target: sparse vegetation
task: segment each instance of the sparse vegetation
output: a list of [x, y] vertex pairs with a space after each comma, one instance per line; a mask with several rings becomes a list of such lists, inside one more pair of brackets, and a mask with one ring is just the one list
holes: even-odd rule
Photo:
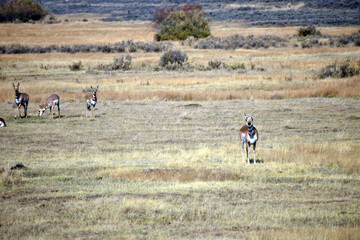
[[55, 52], [66, 53], [96, 53], [94, 52], [111, 53], [138, 52], [136, 51], [140, 50], [144, 52], [161, 52], [166, 50], [172, 47], [172, 43], [160, 43], [152, 42], [148, 43], [140, 42], [126, 41], [122, 41], [114, 44], [96, 45], [93, 44], [89, 45], [66, 45], [32, 46], [28, 46], [17, 44], [6, 46], [0, 46], [0, 53], [7, 54], [38, 54]]
[[[6, 49], [13, 44], [44, 47], [52, 44], [69, 47], [63, 52], [50, 51], [46, 54], [0, 54], [1, 75], [5, 77], [0, 81], [0, 117], [4, 118], [8, 126], [0, 129], [0, 236], [5, 239], [200, 239], [290, 239], [294, 238], [319, 239], [359, 239], [359, 202], [360, 164], [357, 160], [360, 153], [360, 79], [358, 75], [339, 78], [330, 77], [319, 80], [314, 74], [327, 65], [344, 62], [345, 73], [359, 62], [359, 50], [350, 36], [357, 28], [321, 28], [323, 36], [298, 37], [294, 27], [274, 28], [244, 28], [216, 22], [213, 33], [220, 39], [202, 39], [218, 47], [194, 48], [201, 40], [193, 38], [173, 44], [152, 42], [154, 32], [150, 25], [142, 23], [92, 24], [92, 17], [85, 23], [81, 15], [79, 24], [73, 22], [57, 24], [56, 29], [62, 31], [61, 39], [54, 37], [54, 31], [40, 24], [3, 24], [0, 34]], [[260, 134], [257, 150], [258, 165], [241, 163], [241, 148], [238, 141], [238, 129], [244, 124], [243, 112], [255, 112], [255, 125]], [[61, 99], [62, 118], [51, 119], [36, 117], [38, 104], [52, 92], [58, 93]], [[29, 115], [27, 119], [13, 117], [14, 92], [11, 86], [15, 79], [21, 83], [21, 91], [30, 94]], [[89, 86], [100, 85], [96, 118], [90, 120], [86, 118], [84, 97]], [[159, 64], [162, 56], [170, 51], [172, 46], [177, 49], [165, 59], [181, 59], [181, 63], [166, 61], [164, 67]], [[68, 66], [80, 60], [86, 71], [72, 71]], [[242, 37], [232, 37], [235, 32], [245, 33], [242, 47], [235, 42]], [[74, 51], [76, 46], [95, 46], [89, 51]], [[301, 43], [310, 40], [312, 48], [301, 48]], [[163, 50], [156, 48], [162, 44], [170, 48]], [[285, 40], [272, 45], [277, 37]], [[243, 8], [229, 3], [226, 7]], [[131, 61], [126, 59], [131, 47]], [[24, 163], [26, 168], [19, 168], [17, 163]], [[78, 7], [86, 7], [88, 3], [82, 2]], [[74, 41], [73, 32], [79, 33]], [[167, 71], [173, 68], [182, 72]]]
[[328, 65], [323, 68], [317, 73], [317, 77], [321, 79], [329, 77], [341, 78], [345, 78], [354, 76], [360, 74], [360, 60], [355, 60], [345, 59], [347, 60], [342, 60], [333, 64]]
[[[249, 26], [306, 26], [313, 25], [340, 26], [359, 25], [359, 20], [358, 3], [356, 0], [346, 1], [331, 1], [325, 0], [300, 2], [298, 1], [266, 1], [262, 0], [255, 2], [248, 0], [242, 1], [241, 4], [233, 3], [224, 7], [222, 0], [212, 0], [210, 1], [197, 1], [203, 5], [205, 13], [205, 17], [214, 22], [218, 22], [222, 21], [226, 22], [235, 21], [243, 22]], [[154, 19], [154, 14], [159, 7], [159, 3], [164, 4], [173, 4], [177, 6], [185, 2], [178, 0], [160, 2], [140, 0], [135, 4], [129, 0], [120, 4], [113, 0], [107, 0], [101, 1], [102, 7], [94, 7], [93, 2], [89, 1], [81, 5], [79, 1], [68, 1], [65, 8], [63, 1], [53, 0], [43, 1], [46, 8], [57, 14], [73, 14], [89, 12], [95, 13], [101, 15], [106, 14], [102, 21], [150, 21]]]

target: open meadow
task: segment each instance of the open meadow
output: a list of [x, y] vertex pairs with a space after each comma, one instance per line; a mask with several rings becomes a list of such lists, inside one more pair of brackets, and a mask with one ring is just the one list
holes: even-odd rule
[[[217, 38], [236, 34], [260, 36], [267, 35], [284, 38], [289, 42], [286, 46], [227, 49], [208, 49], [196, 48], [188, 42], [171, 42], [171, 48], [187, 52], [189, 67], [178, 70], [168, 70], [158, 67], [163, 52], [127, 51], [123, 53], [87, 52], [56, 52], [17, 54], [0, 54], [0, 116], [9, 126], [0, 129], [0, 236], [4, 239], [308, 239], [360, 239], [360, 75], [343, 78], [328, 77], [323, 79], [317, 77], [318, 72], [327, 65], [347, 61], [360, 61], [360, 47], [355, 45], [337, 46], [327, 44], [328, 37], [317, 39], [324, 44], [311, 47], [301, 47], [302, 41], [292, 36], [298, 32], [296, 27], [245, 27], [234, 24], [217, 22], [211, 25], [212, 34]], [[149, 23], [107, 23], [96, 21], [73, 21], [51, 25], [41, 24], [0, 24], [0, 45], [17, 44], [31, 46], [90, 44], [114, 44], [119, 41], [152, 42], [154, 31]], [[244, 113], [255, 114], [254, 126], [258, 129], [260, 138], [257, 145], [256, 164], [241, 163], [241, 149], [238, 132], [244, 121]], [[49, 119], [49, 110], [40, 119], [37, 115], [38, 107], [51, 92], [60, 95], [61, 118]], [[27, 118], [15, 118], [13, 82], [20, 82], [20, 91], [31, 95]], [[100, 85], [94, 120], [85, 116], [86, 105], [84, 97], [89, 87]], [[114, 58], [127, 55], [132, 56], [132, 68], [126, 71], [103, 69], [105, 65], [113, 64]], [[324, 35], [339, 36], [360, 31], [358, 26], [318, 28]], [[215, 59], [225, 66], [242, 66], [235, 68], [205, 68]], [[80, 60], [82, 67], [75, 71], [70, 67]], [[20, 162], [27, 168], [10, 169]]]

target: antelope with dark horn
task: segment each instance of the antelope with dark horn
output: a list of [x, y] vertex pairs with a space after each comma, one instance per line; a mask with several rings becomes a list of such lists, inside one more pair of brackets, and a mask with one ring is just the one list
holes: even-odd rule
[[42, 105], [40, 105], [39, 113], [39, 117], [40, 117], [44, 114], [45, 110], [49, 108], [50, 110], [50, 114], [51, 114], [50, 118], [53, 119], [53, 115], [55, 106], [57, 105], [58, 109], [58, 116], [60, 119], [60, 99], [58, 95], [56, 94], [51, 94], [51, 95], [47, 97], [46, 102]]
[[251, 117], [246, 116], [245, 112], [245, 119], [246, 125], [245, 125], [240, 129], [239, 133], [241, 141], [242, 149], [242, 160], [244, 163], [244, 144], [246, 144], [247, 162], [248, 163], [250, 163], [249, 156], [249, 149], [251, 145], [253, 145], [254, 163], [255, 165], [256, 163], [255, 155], [256, 143], [259, 138], [257, 129], [253, 126], [254, 117], [254, 113]]
[[[20, 87], [19, 81], [17, 85], [16, 86], [13, 82], [13, 87], [15, 91], [15, 103], [17, 107], [17, 111], [20, 118], [21, 118], [21, 114], [20, 109], [22, 105], [24, 108], [24, 112], [26, 119], [27, 117], [27, 109], [29, 101], [29, 95], [26, 93], [20, 93], [19, 90], [19, 85]], [[17, 117], [16, 113], [15, 115], [15, 119]]]
[[97, 91], [99, 86], [98, 86], [95, 88], [94, 89], [91, 85], [90, 88], [91, 93], [87, 94], [85, 97], [87, 106], [86, 117], [89, 115], [90, 117], [90, 111], [91, 113], [91, 117], [94, 118], [94, 111], [97, 101], [97, 95], [96, 97]]

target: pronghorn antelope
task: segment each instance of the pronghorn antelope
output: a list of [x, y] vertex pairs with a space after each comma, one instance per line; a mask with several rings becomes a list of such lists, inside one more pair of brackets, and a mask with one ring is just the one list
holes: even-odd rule
[[39, 113], [39, 117], [41, 117], [47, 108], [50, 108], [50, 114], [51, 114], [50, 118], [53, 119], [53, 114], [55, 105], [57, 105], [58, 109], [58, 115], [60, 119], [60, 103], [59, 96], [56, 94], [51, 94], [51, 95], [47, 97], [46, 102], [42, 105], [40, 105]]
[[7, 126], [4, 119], [0, 118], [0, 127], [6, 127]]
[[90, 88], [91, 93], [88, 93], [85, 97], [87, 106], [86, 117], [89, 115], [90, 117], [90, 110], [91, 112], [91, 117], [94, 117], [94, 109], [96, 105], [97, 101], [97, 95], [96, 97], [97, 91], [99, 86], [98, 86], [95, 88], [94, 89], [91, 85]]
[[254, 114], [250, 117], [246, 116], [246, 113], [245, 115], [245, 119], [246, 125], [245, 125], [240, 129], [239, 134], [241, 139], [242, 151], [242, 160], [244, 163], [244, 143], [246, 143], [247, 163], [250, 163], [249, 156], [249, 149], [251, 145], [253, 145], [254, 163], [255, 165], [256, 163], [255, 155], [256, 143], [259, 138], [257, 129], [253, 126]]
[[[26, 93], [20, 93], [19, 90], [19, 85], [20, 87], [19, 81], [17, 85], [16, 86], [13, 82], [13, 87], [15, 91], [15, 102], [17, 107], [17, 111], [20, 118], [21, 118], [21, 114], [20, 109], [22, 105], [24, 108], [24, 113], [26, 118], [27, 116], [27, 110], [29, 99], [29, 95]], [[15, 115], [15, 119], [17, 117], [16, 113]]]

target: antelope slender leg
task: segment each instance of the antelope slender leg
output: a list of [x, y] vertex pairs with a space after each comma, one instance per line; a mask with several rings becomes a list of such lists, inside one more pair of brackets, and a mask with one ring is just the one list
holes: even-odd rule
[[248, 142], [246, 146], [247, 159], [247, 163], [250, 164], [249, 155], [249, 147]]
[[245, 142], [241, 141], [242, 151], [242, 162], [244, 162], [244, 143]]
[[27, 111], [28, 103], [25, 103], [24, 107], [25, 117], [26, 119], [27, 117]]
[[58, 103], [58, 118], [60, 118], [60, 107]]
[[256, 146], [256, 142], [255, 141], [253, 149], [254, 159], [254, 164], [256, 164], [255, 153]]

